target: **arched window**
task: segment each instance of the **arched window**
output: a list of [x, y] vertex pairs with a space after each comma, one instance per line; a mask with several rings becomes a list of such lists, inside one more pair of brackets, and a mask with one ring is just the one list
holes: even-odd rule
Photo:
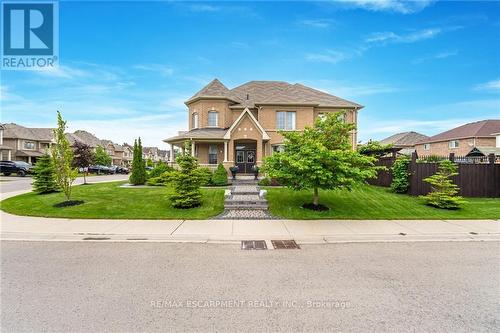
[[208, 126], [211, 127], [217, 127], [218, 125], [218, 112], [216, 111], [209, 111], [208, 114]]
[[197, 114], [196, 112], [192, 114], [192, 128], [198, 128], [199, 126], [199, 119], [198, 112]]

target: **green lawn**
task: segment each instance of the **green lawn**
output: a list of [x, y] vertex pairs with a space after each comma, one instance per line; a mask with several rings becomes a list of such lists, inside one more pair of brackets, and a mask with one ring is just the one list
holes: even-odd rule
[[1, 209], [9, 213], [20, 215], [50, 217], [81, 218], [134, 219], [204, 219], [218, 215], [223, 211], [224, 189], [202, 189], [203, 202], [201, 207], [190, 209], [176, 209], [172, 207], [167, 196], [171, 189], [165, 187], [143, 188], [122, 188], [118, 187], [124, 182], [113, 182], [88, 185], [80, 185], [73, 188], [72, 200], [85, 200], [84, 204], [72, 207], [56, 208], [52, 206], [64, 200], [63, 194], [59, 193], [40, 195], [29, 193], [7, 199], [1, 202]]
[[424, 205], [423, 200], [416, 197], [391, 193], [386, 188], [371, 186], [362, 186], [350, 192], [345, 190], [331, 191], [320, 191], [320, 203], [329, 207], [330, 211], [318, 212], [302, 208], [302, 204], [312, 202], [312, 191], [295, 191], [284, 188], [268, 188], [268, 199], [271, 213], [277, 216], [292, 219], [320, 219], [324, 218], [343, 219], [496, 219], [500, 218], [500, 199], [478, 198], [466, 198], [466, 203], [461, 210], [451, 211], [434, 208]]

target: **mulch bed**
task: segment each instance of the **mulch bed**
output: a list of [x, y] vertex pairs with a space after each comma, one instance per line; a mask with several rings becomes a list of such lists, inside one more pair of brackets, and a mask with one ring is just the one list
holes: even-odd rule
[[307, 203], [307, 204], [302, 205], [302, 209], [303, 208], [316, 211], [327, 211], [330, 209], [326, 206], [321, 204], [315, 205], [311, 203]]
[[69, 207], [79, 205], [84, 203], [84, 201], [80, 200], [68, 200], [70, 201], [66, 201], [55, 204], [53, 206], [57, 208]]

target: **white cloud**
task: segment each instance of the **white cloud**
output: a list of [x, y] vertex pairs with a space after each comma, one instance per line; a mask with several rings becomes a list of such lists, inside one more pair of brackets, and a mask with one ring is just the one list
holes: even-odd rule
[[335, 64], [342, 61], [347, 59], [351, 57], [347, 54], [343, 52], [331, 50], [329, 50], [323, 53], [309, 53], [305, 55], [305, 59], [308, 61], [315, 62], [321, 62]]
[[424, 9], [430, 5], [435, 1], [432, 0], [334, 0], [335, 3], [343, 5], [348, 8], [359, 8], [371, 11], [383, 12], [382, 11], [401, 13], [404, 14], [410, 14], [418, 12]]
[[500, 92], [500, 79], [496, 79], [498, 80], [494, 80], [479, 84], [474, 87], [474, 90], [483, 91], [493, 91]]
[[439, 28], [428, 28], [404, 34], [397, 34], [393, 32], [375, 32], [365, 39], [365, 43], [412, 43], [424, 40], [433, 38], [443, 32], [443, 29]]
[[65, 79], [74, 79], [78, 78], [87, 77], [91, 75], [88, 71], [81, 69], [64, 65], [58, 65], [60, 66], [45, 69], [43, 70], [34, 71], [34, 73], [44, 76], [52, 77], [56, 78]]
[[329, 28], [333, 23], [334, 25], [334, 21], [330, 19], [304, 19], [297, 21], [297, 24], [304, 26], [315, 28]]
[[139, 70], [155, 72], [160, 74], [163, 76], [167, 77], [173, 75], [174, 71], [171, 67], [165, 65], [157, 64], [138, 64], [133, 66], [134, 69], [138, 69]]
[[193, 4], [189, 6], [189, 9], [194, 12], [215, 12], [220, 11], [221, 8], [219, 7], [207, 4]]
[[458, 51], [454, 50], [456, 51], [443, 51], [432, 55], [419, 58], [418, 58], [411, 62], [414, 64], [418, 64], [429, 61], [433, 60], [437, 60], [444, 59], [454, 56], [458, 54]]

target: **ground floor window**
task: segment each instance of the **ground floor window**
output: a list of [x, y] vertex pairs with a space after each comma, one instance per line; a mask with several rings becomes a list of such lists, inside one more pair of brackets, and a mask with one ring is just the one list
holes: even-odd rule
[[284, 151], [284, 146], [283, 144], [279, 144], [277, 145], [273, 145], [272, 147], [272, 151], [273, 153], [282, 152]]
[[218, 148], [217, 150], [217, 145], [209, 145], [208, 162], [210, 164], [217, 164], [217, 154]]

